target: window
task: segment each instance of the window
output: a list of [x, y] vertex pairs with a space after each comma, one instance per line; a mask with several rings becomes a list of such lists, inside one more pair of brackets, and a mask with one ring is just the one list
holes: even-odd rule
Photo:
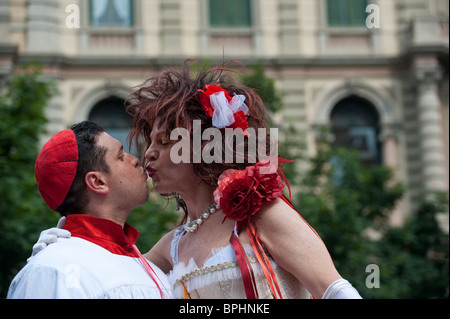
[[365, 26], [365, 22], [367, 17], [366, 9], [367, 5], [367, 0], [327, 0], [327, 9], [328, 25], [331, 27], [360, 27]]
[[133, 22], [132, 15], [133, 8], [132, 7], [132, 0], [90, 0], [90, 8], [91, 26], [105, 26], [112, 27], [110, 26], [121, 27], [128, 27], [132, 26]]
[[379, 125], [379, 116], [374, 106], [365, 100], [355, 96], [346, 98], [336, 104], [331, 113], [331, 119], [332, 129], [335, 139], [333, 143], [335, 147], [339, 146], [358, 150], [364, 163], [368, 166], [381, 163], [380, 145], [378, 141]]
[[[109, 97], [98, 102], [92, 109], [89, 115], [89, 120], [98, 123], [105, 129], [108, 134], [122, 143], [125, 151], [129, 152], [130, 151], [128, 146], [127, 139], [128, 134], [132, 126], [132, 117], [126, 112], [125, 107], [124, 100], [116, 97]], [[136, 156], [137, 151], [133, 148], [130, 152]]]
[[251, 27], [252, 23], [251, 14], [251, 0], [209, 0], [209, 23], [211, 27], [223, 27], [227, 28], [240, 27]]

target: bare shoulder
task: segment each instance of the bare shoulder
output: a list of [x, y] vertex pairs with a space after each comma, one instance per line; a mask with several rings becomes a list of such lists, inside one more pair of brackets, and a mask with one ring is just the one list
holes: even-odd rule
[[170, 255], [171, 243], [174, 233], [176, 229], [174, 229], [162, 237], [144, 256], [156, 265], [167, 274], [173, 267], [172, 262]]
[[271, 202], [265, 203], [265, 204], [256, 216], [255, 221], [259, 229], [264, 233], [277, 233], [281, 232], [284, 233], [292, 231], [306, 233], [316, 236], [315, 232], [298, 212], [282, 199], [279, 198]]
[[325, 245], [315, 231], [303, 218], [297, 211], [281, 199], [267, 203], [256, 216], [255, 221], [256, 227], [261, 240], [270, 253], [280, 266], [298, 278], [305, 286], [316, 298], [321, 296], [325, 290], [332, 282], [340, 277], [335, 268], [327, 249]]
[[[270, 250], [280, 245], [286, 245], [296, 249], [315, 250], [328, 253], [324, 244], [319, 236], [316, 232], [299, 213], [282, 199], [279, 198], [266, 204], [260, 211], [255, 219], [258, 233], [262, 241], [267, 247]], [[299, 246], [295, 243], [302, 243], [303, 245]]]

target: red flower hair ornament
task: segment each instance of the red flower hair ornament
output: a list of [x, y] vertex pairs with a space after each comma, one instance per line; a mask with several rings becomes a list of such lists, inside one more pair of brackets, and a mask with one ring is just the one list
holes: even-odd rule
[[248, 108], [244, 102], [245, 100], [245, 95], [238, 95], [230, 96], [229, 93], [218, 85], [205, 85], [206, 90], [198, 90], [199, 94], [199, 101], [203, 109], [208, 117], [212, 118], [212, 122], [213, 126], [220, 129], [223, 128], [241, 128], [246, 136], [250, 136], [246, 130], [249, 127], [247, 122]]

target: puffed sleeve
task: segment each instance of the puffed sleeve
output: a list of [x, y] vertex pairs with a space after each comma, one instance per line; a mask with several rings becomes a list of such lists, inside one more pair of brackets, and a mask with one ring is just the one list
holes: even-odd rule
[[76, 271], [72, 270], [69, 268], [63, 270], [43, 265], [31, 265], [29, 264], [19, 272], [13, 280], [8, 290], [7, 299], [53, 299], [86, 298], [82, 289], [80, 289]]

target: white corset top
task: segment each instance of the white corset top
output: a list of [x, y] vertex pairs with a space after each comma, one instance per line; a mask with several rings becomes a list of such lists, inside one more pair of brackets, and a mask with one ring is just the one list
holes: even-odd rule
[[[187, 265], [183, 262], [178, 262], [178, 246], [180, 238], [185, 234], [184, 226], [180, 226], [174, 233], [172, 241], [170, 254], [174, 264], [173, 270], [168, 274], [169, 282], [173, 288], [173, 294], [174, 298], [184, 298], [183, 282], [188, 294], [187, 298], [200, 299], [245, 299], [246, 297], [242, 278], [234, 250], [231, 244], [221, 248], [213, 249], [209, 258], [205, 262], [202, 268], [198, 267], [192, 257]], [[310, 294], [298, 279], [282, 268], [270, 257], [270, 261], [278, 281], [283, 299], [307, 299], [312, 298]], [[262, 269], [253, 253], [253, 250], [249, 246], [245, 248], [254, 273], [257, 289], [260, 299], [266, 299], [273, 298], [270, 289]]]

